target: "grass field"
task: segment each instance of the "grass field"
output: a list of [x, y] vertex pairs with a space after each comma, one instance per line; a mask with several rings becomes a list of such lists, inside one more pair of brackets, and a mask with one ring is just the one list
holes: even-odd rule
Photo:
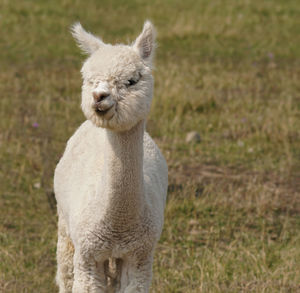
[[[67, 140], [84, 119], [80, 109], [81, 65], [84, 59], [71, 37], [68, 26], [79, 19], [86, 29], [97, 33], [107, 42], [131, 42], [141, 30], [145, 19], [151, 19], [157, 28], [158, 36], [155, 77], [155, 95], [147, 129], [159, 145], [168, 162], [170, 182], [163, 235], [156, 251], [152, 292], [181, 293], [219, 292], [300, 292], [300, 114], [300, 4], [294, 0], [240, 0], [131, 1], [117, 0], [88, 1], [70, 0], [34, 1], [0, 0], [0, 260], [0, 292], [58, 292], [54, 283], [56, 240], [56, 208], [52, 193], [53, 171], [64, 149]], [[185, 143], [186, 134], [193, 130], [200, 132], [201, 143]]]

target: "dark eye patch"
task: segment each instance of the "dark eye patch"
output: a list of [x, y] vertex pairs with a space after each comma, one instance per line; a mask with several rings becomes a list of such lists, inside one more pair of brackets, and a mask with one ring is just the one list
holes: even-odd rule
[[128, 79], [128, 84], [126, 85], [130, 86], [135, 85], [138, 81], [139, 80], [130, 79], [129, 81]]
[[126, 85], [127, 87], [132, 86], [138, 83], [138, 82], [142, 76], [139, 72], [139, 76], [136, 80], [136, 78], [132, 78], [127, 81]]

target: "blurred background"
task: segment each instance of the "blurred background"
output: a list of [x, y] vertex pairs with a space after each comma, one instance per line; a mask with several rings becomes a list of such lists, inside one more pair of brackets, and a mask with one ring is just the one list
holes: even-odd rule
[[145, 19], [152, 20], [158, 31], [155, 77], [155, 94], [147, 128], [163, 152], [169, 165], [169, 189], [163, 234], [156, 251], [152, 292], [300, 292], [300, 274], [300, 167], [299, 121], [300, 99], [300, 6], [298, 1], [286, 0], [222, 0], [170, 0], [166, 1], [122, 0], [60, 0], [45, 1], [29, 0], [0, 0], [0, 234], [0, 292], [55, 292], [56, 208], [52, 189], [54, 169], [64, 150], [67, 140], [85, 119], [80, 109], [81, 82], [80, 69], [84, 59], [69, 32], [70, 25], [79, 20], [86, 29], [102, 37], [106, 43], [131, 43], [141, 31]]

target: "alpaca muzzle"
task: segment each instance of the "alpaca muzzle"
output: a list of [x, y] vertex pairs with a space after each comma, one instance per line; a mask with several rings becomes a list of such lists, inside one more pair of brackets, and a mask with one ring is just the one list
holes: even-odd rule
[[115, 103], [110, 96], [107, 96], [107, 97], [97, 102], [94, 102], [93, 107], [98, 115], [102, 117], [107, 120], [111, 119], [113, 117], [115, 110]]

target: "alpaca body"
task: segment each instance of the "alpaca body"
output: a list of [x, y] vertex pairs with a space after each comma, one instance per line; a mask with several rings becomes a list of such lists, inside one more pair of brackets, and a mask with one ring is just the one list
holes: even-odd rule
[[88, 33], [77, 23], [73, 28], [73, 35], [81, 48], [90, 55], [82, 67], [83, 84], [82, 89], [82, 109], [87, 119], [69, 140], [65, 151], [55, 171], [54, 186], [58, 209], [57, 282], [60, 292], [86, 293], [90, 292], [148, 293], [151, 284], [154, 249], [162, 231], [164, 210], [167, 190], [167, 165], [157, 146], [145, 131], [145, 121], [151, 105], [153, 86], [153, 78], [151, 72], [155, 34], [151, 22], [146, 22], [142, 33], [131, 46], [121, 45], [114, 46], [105, 44], [98, 38]]
[[[118, 172], [110, 174], [105, 164], [109, 164], [107, 155], [113, 150], [108, 150], [109, 141], [108, 130], [94, 126], [90, 121], [85, 121], [69, 140], [65, 152], [56, 169], [55, 176], [55, 191], [58, 203], [58, 211], [61, 225], [69, 240], [80, 253], [81, 262], [87, 262], [90, 266], [89, 270], [95, 274], [93, 280], [95, 288], [100, 290], [103, 285], [107, 288], [109, 272], [104, 272], [105, 280], [101, 283], [97, 283], [100, 273], [96, 265], [105, 266], [108, 260], [113, 258], [122, 261], [120, 270], [114, 278], [119, 280], [114, 292], [123, 292], [130, 283], [129, 274], [140, 261], [147, 268], [152, 267], [152, 259], [154, 247], [160, 236], [163, 224], [163, 215], [166, 197], [161, 195], [166, 195], [167, 179], [167, 168], [166, 163], [155, 143], [144, 129], [143, 121], [131, 131], [140, 132], [137, 136], [135, 141], [130, 141], [131, 152], [127, 153], [131, 157], [137, 157], [131, 144], [139, 144], [142, 149], [142, 167], [141, 171], [144, 191], [140, 195], [139, 201], [134, 198], [128, 198], [128, 192], [136, 192], [129, 186], [121, 185], [121, 194], [115, 194], [116, 190], [108, 190], [103, 184], [103, 177], [112, 175], [119, 176]], [[147, 292], [151, 279], [151, 272], [148, 268], [144, 273], [148, 280], [143, 292]], [[71, 287], [73, 280], [73, 274], [70, 274], [69, 282]], [[70, 244], [71, 256], [74, 248]], [[137, 205], [141, 205], [141, 209], [135, 209]], [[135, 259], [131, 264], [129, 259]], [[94, 291], [98, 292], [110, 292], [108, 291]], [[131, 169], [132, 165], [126, 166]]]
[[[111, 194], [113, 193], [104, 186], [102, 178], [109, 174], [102, 174], [105, 170], [104, 165], [106, 161], [108, 140], [107, 134], [108, 130], [94, 126], [90, 121], [85, 121], [69, 140], [64, 154], [56, 168], [55, 175], [55, 193], [57, 198], [59, 209], [59, 213], [64, 219], [70, 236], [75, 245], [76, 240], [84, 236], [90, 231], [94, 231], [96, 226], [104, 222], [106, 217], [113, 224], [108, 214], [108, 209], [114, 211], [114, 215], [117, 227], [110, 227], [117, 230], [140, 229], [145, 223], [140, 222], [142, 219], [146, 221], [147, 213], [151, 213], [151, 217], [155, 218], [157, 222], [151, 223], [151, 227], [159, 239], [163, 222], [163, 214], [166, 198], [161, 196], [162, 193], [166, 195], [167, 175], [167, 167], [165, 161], [156, 145], [147, 132], [143, 132], [142, 141], [137, 141], [143, 148], [143, 167], [142, 171], [145, 193], [141, 195], [141, 199], [144, 210], [135, 218], [131, 216], [136, 212], [134, 209], [133, 202], [127, 202], [133, 199], [128, 199], [128, 194], [119, 194], [115, 195], [117, 201], [123, 201], [119, 203], [125, 208], [117, 211], [116, 207], [109, 207], [112, 201]], [[131, 206], [127, 209], [126, 202]], [[121, 255], [110, 255], [114, 257], [118, 257]], [[129, 221], [137, 220], [134, 224]], [[132, 152], [128, 155], [135, 156]], [[136, 238], [141, 239], [141, 234]], [[158, 186], [154, 190], [153, 186]], [[133, 227], [128, 227], [129, 223]]]

